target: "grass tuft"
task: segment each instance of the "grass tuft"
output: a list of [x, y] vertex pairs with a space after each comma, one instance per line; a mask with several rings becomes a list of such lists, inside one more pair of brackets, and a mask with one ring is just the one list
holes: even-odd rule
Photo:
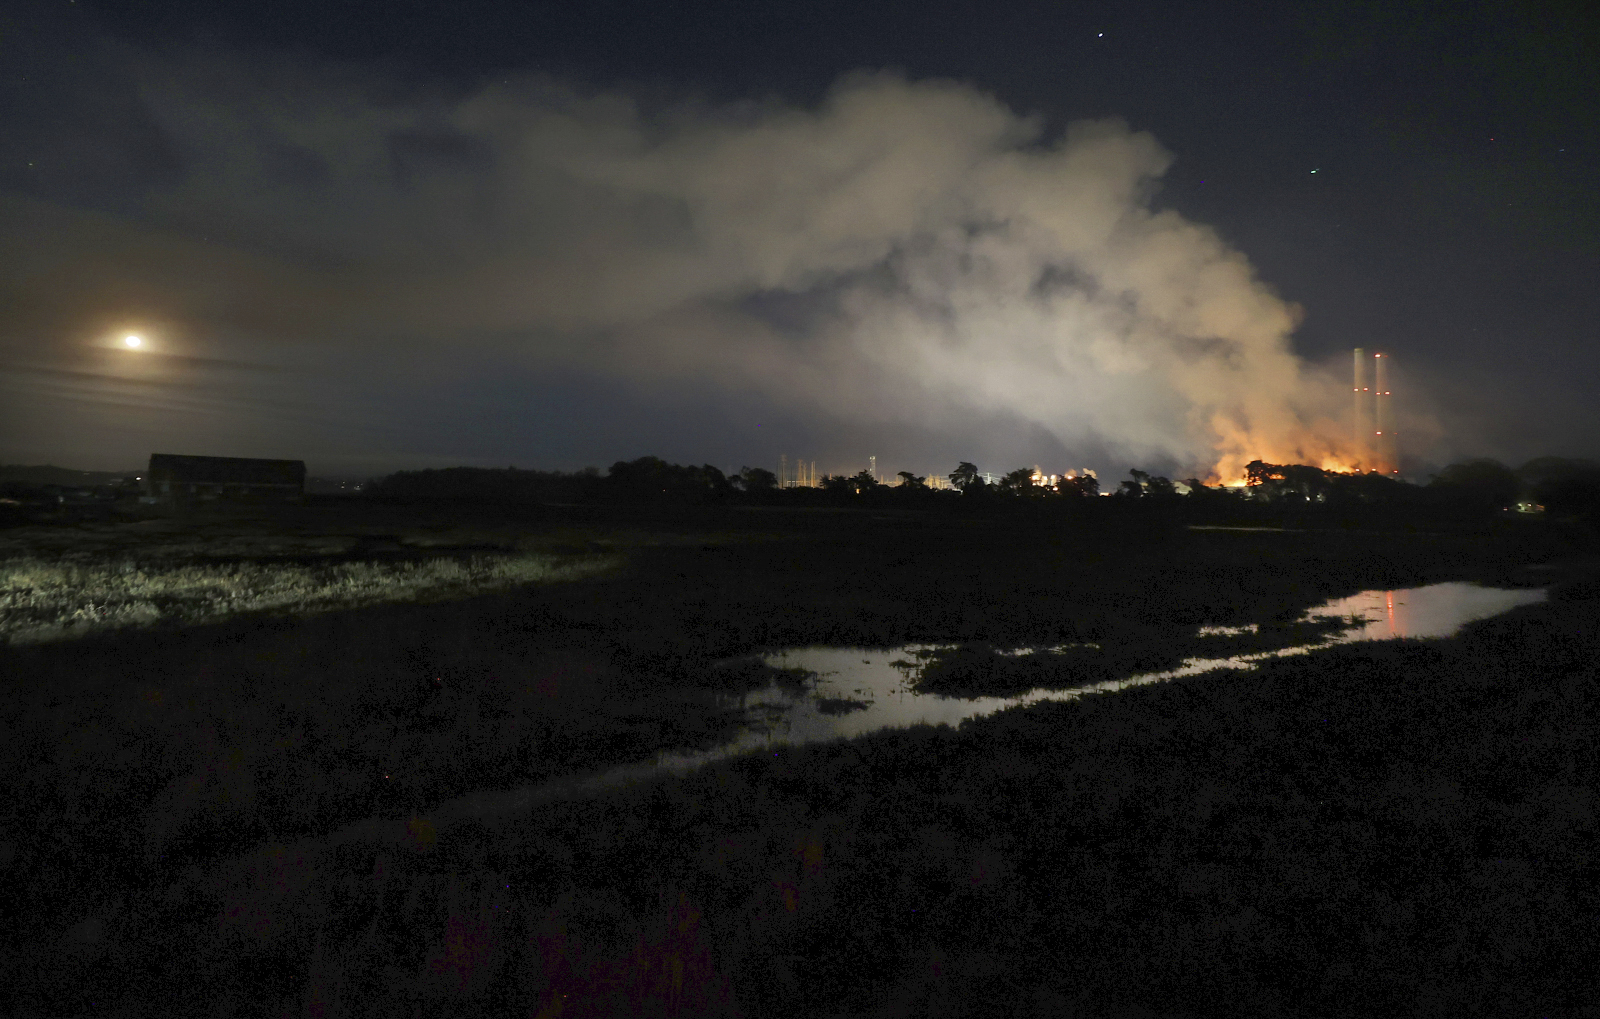
[[506, 589], [523, 585], [575, 580], [593, 576], [616, 566], [615, 556], [566, 556], [526, 553], [513, 555], [308, 565], [243, 562], [173, 565], [120, 562], [85, 564], [26, 558], [0, 563], [0, 640], [15, 644], [37, 643], [162, 623], [201, 624], [257, 612], [301, 615], [382, 604], [426, 601]]

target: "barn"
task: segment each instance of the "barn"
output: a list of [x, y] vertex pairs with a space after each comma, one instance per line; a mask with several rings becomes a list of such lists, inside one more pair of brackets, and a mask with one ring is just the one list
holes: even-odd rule
[[304, 461], [160, 454], [152, 454], [144, 480], [148, 494], [163, 502], [186, 503], [221, 500], [259, 502], [299, 501], [304, 497], [306, 470]]

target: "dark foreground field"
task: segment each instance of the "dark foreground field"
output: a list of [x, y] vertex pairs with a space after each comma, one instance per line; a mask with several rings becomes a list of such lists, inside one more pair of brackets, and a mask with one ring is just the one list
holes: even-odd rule
[[[1477, 625], [1455, 640], [1359, 646], [991, 717], [958, 730], [919, 728], [749, 758], [596, 798], [558, 802], [521, 816], [438, 828], [419, 817], [438, 801], [720, 741], [735, 721], [713, 709], [711, 691], [766, 681], [760, 671], [713, 666], [764, 649], [818, 643], [885, 647], [907, 641], [1085, 642], [1150, 649], [1157, 660], [1197, 625], [1287, 621], [1329, 596], [1450, 579], [1527, 580], [1526, 564], [1586, 555], [1583, 539], [1505, 525], [1472, 533], [1226, 532], [1144, 523], [735, 512], [642, 520], [573, 510], [565, 517], [498, 524], [526, 541], [623, 557], [607, 575], [448, 603], [234, 620], [0, 649], [8, 795], [0, 809], [5, 939], [0, 1010], [14, 1014], [337, 1015], [1599, 1015], [1600, 871], [1594, 861], [1600, 590], [1568, 568], [1555, 600]], [[332, 840], [330, 833], [370, 817], [391, 819], [402, 837]]]

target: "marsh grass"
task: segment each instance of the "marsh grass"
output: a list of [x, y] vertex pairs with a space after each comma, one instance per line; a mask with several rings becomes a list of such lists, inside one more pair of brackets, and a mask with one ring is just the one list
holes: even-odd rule
[[816, 708], [821, 714], [833, 716], [846, 715], [854, 711], [867, 709], [872, 705], [868, 702], [847, 698], [837, 698], [823, 697], [816, 700]]
[[[1279, 690], [1330, 687], [1324, 701], [1255, 703], [1248, 684], [1207, 710], [1210, 688], [1102, 699], [1090, 714], [1041, 707], [961, 736], [924, 728], [718, 765], [686, 780], [548, 808], [509, 828], [415, 826], [411, 845], [385, 850], [327, 843], [326, 834], [367, 818], [399, 819], [479, 790], [504, 790], [726, 741], [733, 721], [712, 711], [715, 693], [777, 678], [749, 664], [770, 648], [827, 644], [885, 647], [931, 641], [1098, 643], [1131, 627], [1271, 624], [1334, 595], [1491, 573], [1530, 561], [1529, 545], [1447, 537], [1124, 533], [842, 517], [796, 523], [767, 514], [760, 533], [795, 526], [769, 542], [720, 518], [626, 547], [627, 568], [577, 580], [301, 614], [261, 610], [198, 625], [140, 626], [0, 647], [7, 796], [0, 804], [0, 914], [8, 944], [0, 969], [0, 1014], [117, 1012], [391, 1014], [539, 1014], [565, 995], [562, 1015], [603, 1015], [618, 1000], [679, 1014], [726, 982], [749, 1014], [860, 1014], [910, 1000], [1067, 1001], [1080, 992], [1055, 977], [1064, 956], [1102, 1000], [1112, 972], [1159, 988], [1210, 966], [1232, 980], [1240, 958], [1274, 958], [1317, 885], [1257, 888], [1262, 861], [1316, 828], [1304, 802], [1263, 777], [1297, 773], [1306, 742], [1252, 734], [1292, 732], [1302, 715], [1374, 684], [1423, 697], [1365, 706], [1363, 719], [1404, 718], [1398, 729], [1345, 729], [1357, 760], [1396, 761], [1410, 732], [1442, 727], [1479, 740], [1497, 708], [1429, 714], [1439, 675], [1491, 652], [1547, 685], [1573, 672], [1567, 629], [1512, 631], [1429, 665], [1432, 650], [1356, 676], [1345, 657], [1319, 672], [1278, 673]], [[1144, 876], [1190, 844], [1161, 834], [1183, 830], [1199, 775], [1244, 806], [1226, 828], [1240, 848], [1228, 880], [1266, 919], [1238, 919], [1220, 890], [1169, 935], [1133, 922], [1168, 887]], [[564, 533], [518, 538], [525, 552], [582, 554], [625, 527], [579, 520]], [[1516, 720], [1566, 760], [1568, 721]], [[1401, 842], [1395, 867], [1430, 867], [1413, 843]], [[1396, 810], [1423, 810], [1435, 786], [1425, 783]], [[648, 979], [625, 977], [641, 938]], [[400, 518], [360, 532], [407, 536]], [[1219, 948], [1218, 915], [1243, 939]], [[1060, 870], [1088, 875], [1080, 886], [1050, 883]], [[196, 538], [175, 574], [208, 547]], [[1338, 770], [1316, 780], [1340, 790]]]
[[716, 662], [703, 672], [703, 678], [697, 685], [728, 693], [740, 693], [761, 689], [770, 685], [775, 685], [792, 693], [801, 693], [818, 678], [815, 672], [800, 668], [773, 665], [760, 656], [737, 656]]
[[1096, 643], [1043, 648], [1008, 649], [978, 642], [928, 651], [915, 675], [915, 689], [920, 693], [969, 698], [1016, 695], [1038, 688], [1066, 688], [1147, 672], [1176, 668], [1182, 664], [1186, 641], [1169, 637], [1159, 642], [1139, 641], [1108, 648]]
[[130, 898], [104, 921], [109, 945], [86, 984], [115, 994], [112, 973], [161, 972], [172, 1001], [272, 1001], [279, 1008], [376, 1017], [422, 1006], [428, 1015], [904, 1015], [908, 1014], [1285, 1015], [1593, 1014], [1593, 841], [1600, 704], [1595, 601], [1559, 600], [1471, 626], [1461, 638], [1345, 647], [1150, 687], [1001, 713], [954, 730], [917, 727], [716, 764], [694, 774], [592, 800], [559, 802], [505, 828], [467, 824], [398, 845], [272, 845]]
[[22, 645], [120, 629], [167, 623], [198, 625], [250, 613], [308, 614], [392, 603], [433, 600], [530, 584], [568, 581], [596, 575], [616, 567], [616, 556], [565, 556], [524, 553], [503, 556], [437, 557], [406, 561], [305, 564], [249, 562], [205, 563], [76, 563], [28, 558], [0, 563], [0, 640]]
[[1013, 696], [1037, 689], [1065, 689], [1183, 667], [1194, 659], [1213, 660], [1320, 644], [1363, 621], [1321, 617], [1309, 620], [1278, 621], [1234, 627], [1206, 626], [1195, 632], [1181, 627], [1125, 629], [1101, 636], [1098, 641], [1043, 647], [998, 647], [985, 641], [914, 651], [915, 661], [897, 661], [919, 693], [968, 698]]

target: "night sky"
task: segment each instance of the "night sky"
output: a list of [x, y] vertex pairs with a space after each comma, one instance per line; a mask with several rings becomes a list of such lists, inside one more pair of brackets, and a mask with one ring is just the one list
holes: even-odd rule
[[125, 470], [157, 452], [302, 458], [323, 476], [460, 464], [571, 469], [649, 454], [728, 469], [805, 457], [822, 471], [947, 472], [963, 459], [987, 469], [1092, 467], [1114, 477], [1137, 465], [1184, 477], [1236, 459], [1337, 456], [1352, 346], [1391, 353], [1405, 467], [1414, 478], [1460, 457], [1600, 456], [1600, 25], [1588, 4], [1147, 4], [300, 2], [245, 4], [62, 1], [6, 5], [0, 38], [0, 462]]

